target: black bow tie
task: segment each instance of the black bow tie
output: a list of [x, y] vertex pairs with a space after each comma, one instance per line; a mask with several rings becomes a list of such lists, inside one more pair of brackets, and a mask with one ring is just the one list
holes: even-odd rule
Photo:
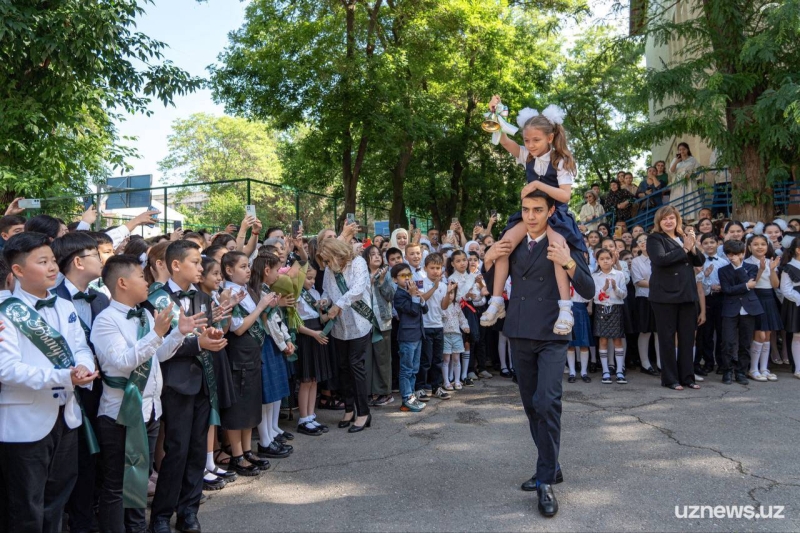
[[133, 308], [128, 311], [128, 312], [126, 316], [126, 319], [137, 318], [141, 319], [144, 315], [144, 311], [146, 311], [142, 308]]
[[708, 259], [712, 261], [718, 260], [718, 257], [714, 256], [709, 256]]
[[97, 294], [91, 294], [79, 291], [72, 296], [72, 301], [80, 300], [84, 300], [88, 303], [90, 303], [96, 298]]
[[57, 296], [54, 296], [48, 299], [38, 300], [35, 305], [35, 310], [39, 310], [44, 307], [54, 308]]
[[179, 299], [188, 298], [192, 299], [195, 295], [197, 290], [193, 290], [183, 291], [182, 290], [177, 293]]

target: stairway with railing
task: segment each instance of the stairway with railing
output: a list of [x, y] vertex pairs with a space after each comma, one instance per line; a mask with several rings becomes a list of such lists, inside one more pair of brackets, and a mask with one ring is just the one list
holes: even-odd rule
[[[698, 184], [694, 190], [685, 193], [685, 182], [679, 182], [659, 190], [651, 195], [636, 199], [634, 203], [633, 216], [625, 220], [628, 228], [639, 225], [649, 231], [652, 226], [656, 211], [664, 205], [670, 205], [678, 209], [684, 219], [693, 220], [701, 208], [711, 208], [713, 217], [730, 218], [733, 213], [731, 186], [727, 169], [705, 169], [704, 171], [693, 174], [690, 178]], [[780, 214], [788, 214], [790, 205], [800, 204], [800, 183], [788, 181], [775, 184], [773, 188], [773, 203]], [[617, 222], [616, 211], [610, 211], [589, 221], [578, 223], [588, 227], [595, 227], [596, 224], [607, 223], [612, 229]], [[717, 183], [707, 184], [706, 173], [712, 173], [723, 178]]]

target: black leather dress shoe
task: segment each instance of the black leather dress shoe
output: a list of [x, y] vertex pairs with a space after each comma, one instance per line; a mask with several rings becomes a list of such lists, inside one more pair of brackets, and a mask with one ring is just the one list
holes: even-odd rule
[[196, 515], [197, 514], [191, 513], [187, 513], [177, 519], [176, 525], [176, 529], [181, 532], [186, 533], [201, 533], [201, 527]]
[[231, 457], [229, 463], [229, 468], [232, 468], [238, 475], [251, 477], [259, 475], [260, 469], [255, 465], [251, 464], [247, 464], [243, 456], [239, 456], [237, 457]]
[[652, 376], [660, 376], [660, 374], [656, 369], [651, 366], [651, 367], [647, 368], [641, 367], [639, 371], [640, 371], [640, 373], [646, 374]]
[[263, 471], [270, 469], [270, 464], [268, 460], [259, 457], [250, 450], [243, 452], [243, 457], [250, 463], [256, 466]]
[[742, 385], [749, 385], [749, 381], [744, 373], [736, 373], [735, 377], [735, 381], [738, 383]]
[[262, 457], [273, 458], [284, 458], [289, 456], [291, 452], [282, 448], [279, 444], [274, 441], [272, 441], [268, 447], [264, 447], [258, 444], [258, 455]]
[[203, 490], [214, 491], [223, 489], [226, 485], [226, 481], [219, 477], [215, 477], [217, 478], [211, 481], [204, 478], [203, 483]]
[[[536, 484], [537, 480], [535, 474], [533, 477], [526, 481], [521, 485], [521, 489], [524, 491], [532, 492], [537, 490]], [[564, 480], [561, 468], [557, 468], [556, 475], [554, 484], [558, 484], [563, 482]]]
[[290, 440], [288, 441], [294, 440], [294, 438], [295, 438], [293, 434], [287, 431], [283, 431], [278, 437], [282, 437], [286, 440]]
[[369, 413], [367, 419], [363, 425], [359, 426], [357, 426], [354, 422], [353, 425], [348, 429], [348, 433], [354, 433], [359, 432], [365, 429], [366, 428], [371, 427], [371, 413]]
[[321, 436], [323, 433], [321, 429], [311, 424], [304, 423], [297, 426], [297, 432], [303, 434], [311, 436]]
[[732, 384], [732, 377], [731, 372], [724, 372], [723, 375], [722, 379], [722, 383], [728, 385]]
[[553, 517], [558, 511], [558, 503], [553, 491], [551, 484], [540, 484], [537, 490], [538, 498], [538, 508], [541, 514], [546, 517]]
[[169, 520], [163, 519], [157, 519], [151, 523], [148, 529], [150, 533], [172, 533]]

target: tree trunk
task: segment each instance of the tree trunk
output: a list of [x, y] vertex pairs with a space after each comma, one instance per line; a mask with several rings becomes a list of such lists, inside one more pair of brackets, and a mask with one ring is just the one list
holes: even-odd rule
[[742, 165], [731, 168], [731, 173], [733, 192], [733, 217], [739, 220], [755, 222], [772, 220], [774, 215], [773, 194], [772, 188], [768, 186], [765, 179], [766, 171], [763, 167], [757, 146], [750, 144], [745, 147], [741, 156]]
[[403, 194], [406, 172], [411, 160], [413, 149], [413, 140], [407, 139], [402, 143], [400, 153], [396, 164], [392, 170], [392, 204], [390, 212], [390, 228], [394, 228], [395, 224], [399, 224], [403, 227], [408, 227], [405, 212], [405, 206]]

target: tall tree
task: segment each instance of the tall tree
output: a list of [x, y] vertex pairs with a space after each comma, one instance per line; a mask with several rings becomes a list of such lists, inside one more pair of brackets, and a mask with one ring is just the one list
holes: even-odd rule
[[644, 44], [634, 40], [617, 41], [618, 37], [610, 26], [598, 25], [586, 29], [569, 49], [550, 89], [551, 99], [561, 105], [566, 111], [564, 126], [569, 136], [570, 144], [579, 166], [578, 184], [599, 182], [604, 190], [619, 170], [629, 170], [631, 163], [649, 146], [637, 134], [647, 122], [647, 99], [643, 95], [645, 69], [643, 64]]
[[0, 191], [6, 200], [17, 194], [46, 195], [68, 191], [83, 192], [89, 178], [104, 178], [111, 169], [125, 167], [124, 159], [134, 152], [120, 144], [114, 124], [128, 113], [149, 113], [148, 106], [153, 98], [170, 105], [174, 96], [187, 93], [199, 87], [203, 82], [163, 59], [165, 44], [135, 31], [136, 19], [145, 11], [140, 5], [153, 1], [121, 0], [113, 2], [89, 2], [82, 0], [55, 0], [48, 2], [0, 2], [0, 154]]
[[[677, 1], [653, 0], [641, 34], [658, 45], [670, 45], [675, 52], [675, 61], [648, 70], [646, 78], [646, 94], [652, 99], [656, 121], [644, 128], [643, 133], [650, 140], [659, 140], [677, 135], [692, 134], [704, 139], [719, 152], [718, 164], [730, 167], [733, 186], [734, 212], [743, 220], [766, 220], [773, 216], [773, 184], [790, 177], [793, 169], [800, 161], [800, 122], [797, 111], [800, 106], [800, 46], [800, 0], [695, 0], [687, 6], [677, 6]], [[689, 16], [680, 21], [674, 15], [677, 8], [688, 9]]]

